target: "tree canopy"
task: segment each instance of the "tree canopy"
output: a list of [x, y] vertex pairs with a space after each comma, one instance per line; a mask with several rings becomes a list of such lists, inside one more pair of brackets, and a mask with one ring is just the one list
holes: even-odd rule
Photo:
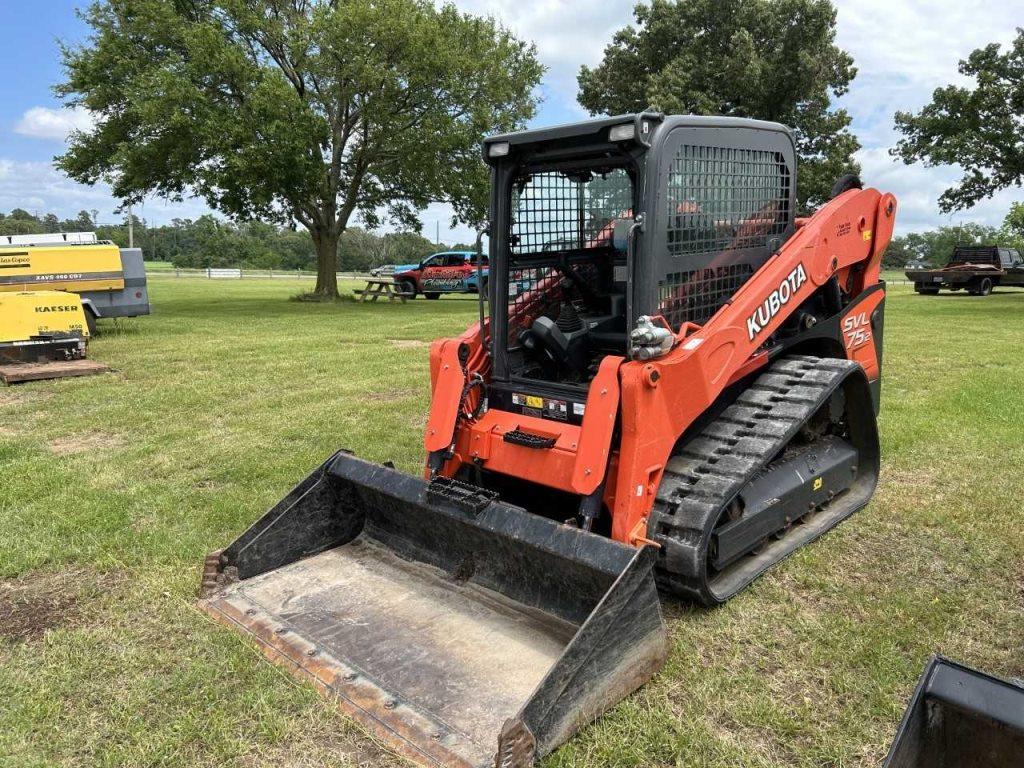
[[636, 26], [627, 26], [616, 33], [597, 68], [582, 67], [578, 78], [580, 103], [594, 115], [636, 112], [650, 107], [664, 112], [740, 116], [781, 122], [794, 128], [801, 163], [798, 178], [798, 199], [802, 210], [827, 201], [833, 183], [841, 174], [859, 171], [852, 154], [861, 146], [849, 129], [851, 119], [845, 110], [832, 108], [831, 98], [844, 94], [856, 73], [852, 58], [835, 44], [836, 11], [829, 0], [657, 0], [635, 6]]
[[317, 295], [335, 296], [338, 241], [355, 214], [371, 229], [386, 218], [403, 228], [418, 228], [417, 214], [431, 201], [448, 201], [464, 223], [481, 222], [486, 212], [487, 176], [479, 154], [482, 134], [516, 129], [535, 113], [533, 91], [542, 74], [534, 49], [492, 21], [419, 0], [99, 0], [82, 14], [94, 34], [83, 47], [63, 50], [67, 79], [57, 89], [70, 105], [84, 105], [96, 118], [94, 129], [76, 133], [58, 165], [80, 183], [109, 182], [117, 198], [134, 202], [151, 193], [173, 199], [194, 193], [235, 220], [259, 219], [303, 226], [311, 234], [318, 258]]
[[973, 86], [949, 85], [935, 90], [931, 101], [919, 113], [899, 112], [895, 116], [896, 127], [903, 135], [892, 152], [909, 164], [922, 161], [927, 165], [959, 165], [965, 172], [959, 183], [944, 192], [939, 199], [940, 208], [945, 212], [966, 208], [1010, 186], [1021, 186], [1024, 181], [1024, 29], [1018, 28], [1016, 39], [1006, 51], [994, 43], [974, 51], [959, 64], [959, 73], [974, 80]]
[[1004, 220], [1003, 231], [1011, 236], [1024, 242], [1024, 203], [1020, 202], [1015, 202], [1011, 206]]

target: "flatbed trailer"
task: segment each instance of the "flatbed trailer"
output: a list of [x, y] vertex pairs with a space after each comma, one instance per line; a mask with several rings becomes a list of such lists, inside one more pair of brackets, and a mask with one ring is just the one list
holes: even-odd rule
[[916, 293], [933, 295], [944, 289], [952, 291], [967, 290], [971, 295], [988, 296], [996, 286], [1013, 287], [1024, 287], [1024, 259], [1017, 250], [993, 246], [957, 246], [947, 265], [939, 269], [908, 269], [905, 273], [907, 279], [913, 281]]

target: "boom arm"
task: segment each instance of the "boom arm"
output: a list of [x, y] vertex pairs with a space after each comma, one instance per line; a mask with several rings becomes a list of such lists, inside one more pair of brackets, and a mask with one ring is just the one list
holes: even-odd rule
[[666, 463], [677, 440], [711, 406], [728, 384], [768, 362], [762, 345], [816, 290], [835, 276], [853, 297], [878, 282], [881, 258], [891, 238], [897, 205], [894, 196], [871, 189], [848, 191], [827, 204], [812, 217], [801, 222], [798, 230], [705, 326], [685, 336], [671, 354], [645, 364], [634, 362], [620, 368], [622, 431], [613, 511], [613, 538], [635, 544], [646, 534], [646, 520]]

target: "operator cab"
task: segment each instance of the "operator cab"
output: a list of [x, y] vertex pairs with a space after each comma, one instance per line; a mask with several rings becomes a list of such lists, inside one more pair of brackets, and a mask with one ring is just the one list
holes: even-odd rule
[[630, 337], [645, 315], [675, 335], [685, 323], [705, 324], [793, 232], [795, 152], [791, 133], [778, 124], [730, 118], [674, 117], [645, 113], [489, 138], [484, 142], [484, 157], [492, 170], [490, 261], [491, 352], [494, 366], [489, 398], [491, 407], [580, 423], [588, 387], [606, 356], [641, 357]]
[[634, 200], [634, 180], [627, 166], [619, 164], [580, 166], [567, 171], [524, 168], [514, 183], [508, 256], [505, 348], [510, 371], [525, 379], [581, 385], [591, 381], [601, 360], [609, 354], [624, 355], [627, 350], [627, 254], [614, 243], [615, 222], [629, 220]]

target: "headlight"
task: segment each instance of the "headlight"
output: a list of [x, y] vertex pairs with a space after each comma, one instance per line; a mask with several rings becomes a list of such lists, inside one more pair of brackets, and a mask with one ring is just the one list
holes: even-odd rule
[[635, 138], [636, 131], [634, 122], [620, 125], [614, 126], [609, 130], [609, 141], [614, 142], [629, 141]]
[[510, 151], [510, 146], [509, 142], [499, 142], [489, 145], [488, 152], [488, 156], [494, 158], [507, 156]]

